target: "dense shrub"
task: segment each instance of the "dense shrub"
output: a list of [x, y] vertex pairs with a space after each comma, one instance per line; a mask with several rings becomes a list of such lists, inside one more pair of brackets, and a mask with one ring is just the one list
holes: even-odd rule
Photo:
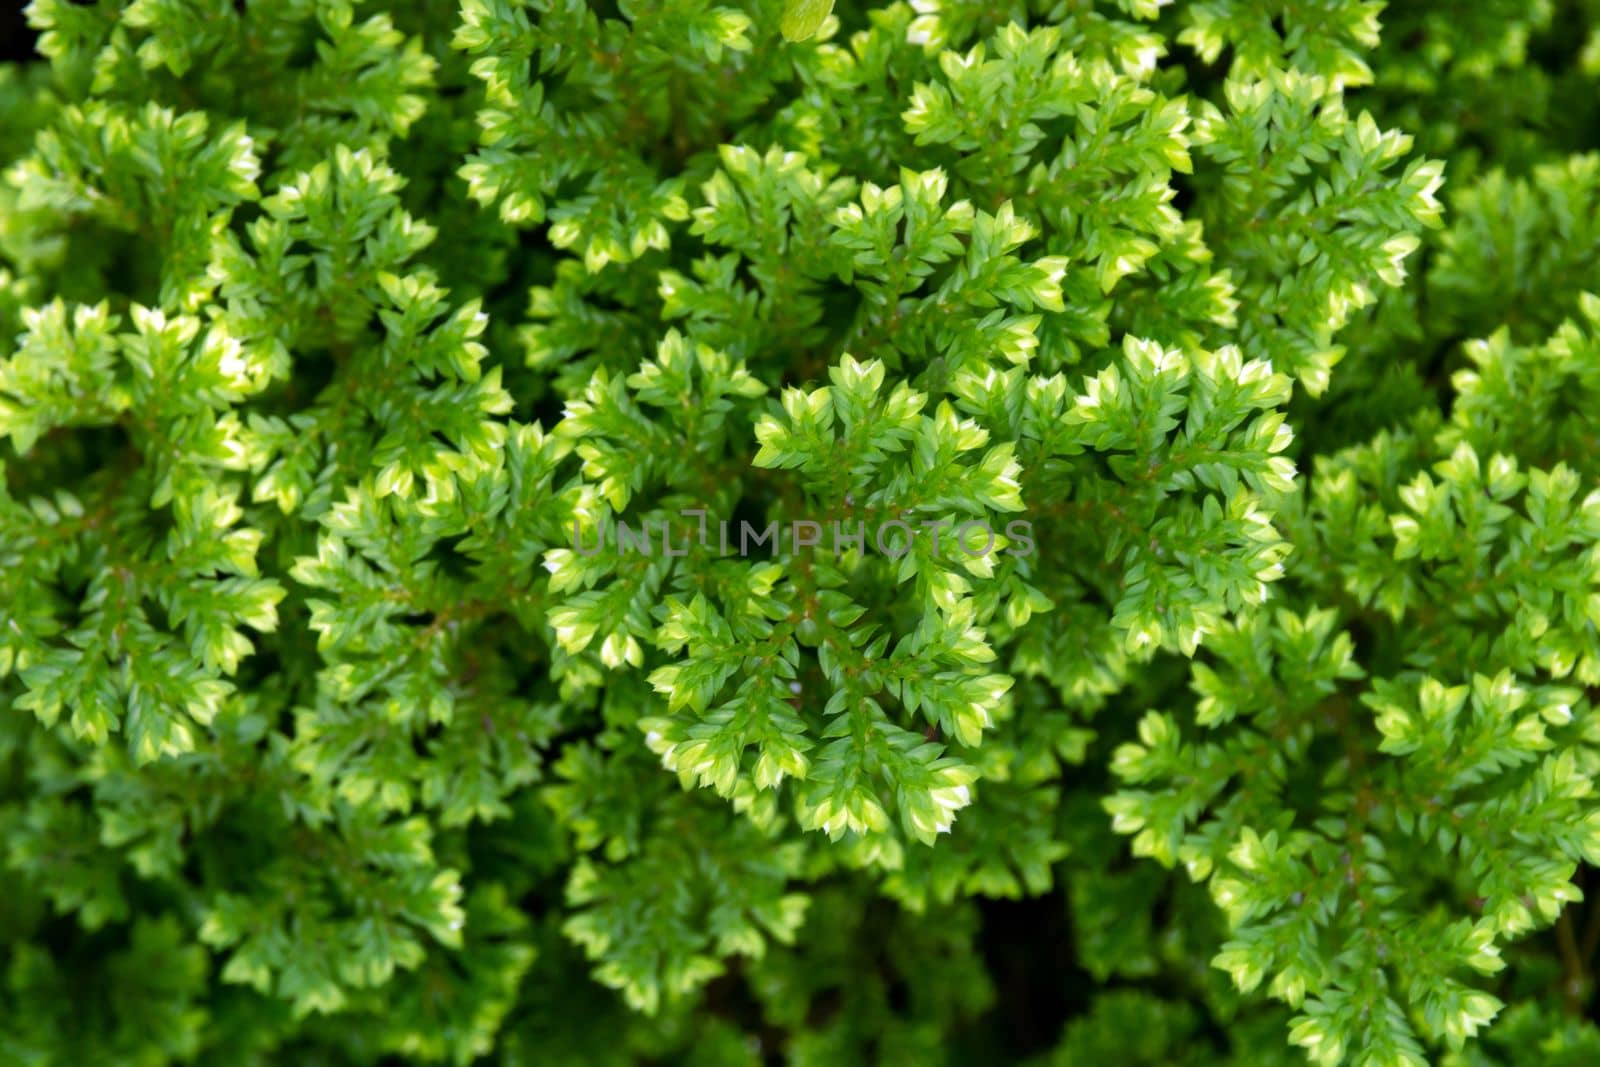
[[1600, 808], [1600, 4], [1585, 0], [1445, 5], [1365, 0], [915, 0], [879, 7], [782, 0], [372, 0], [33, 0], [0, 81], [0, 952], [0, 1064], [694, 1063], [699, 1064], [1600, 1064], [1593, 1010]]

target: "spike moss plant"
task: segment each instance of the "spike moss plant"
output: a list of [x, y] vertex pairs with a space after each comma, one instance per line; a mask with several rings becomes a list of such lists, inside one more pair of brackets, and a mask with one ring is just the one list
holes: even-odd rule
[[1175, 0], [616, 0], [31, 0], [0, 80], [0, 1065], [797, 1064], [1594, 1065], [1600, 941], [1600, 581], [1600, 4], [1593, 0]]

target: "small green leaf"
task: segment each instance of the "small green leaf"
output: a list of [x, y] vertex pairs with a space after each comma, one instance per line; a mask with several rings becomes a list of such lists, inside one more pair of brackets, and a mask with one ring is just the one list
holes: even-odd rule
[[816, 34], [831, 11], [833, 6], [832, 0], [787, 0], [780, 26], [783, 36], [790, 41], [802, 41], [810, 38]]

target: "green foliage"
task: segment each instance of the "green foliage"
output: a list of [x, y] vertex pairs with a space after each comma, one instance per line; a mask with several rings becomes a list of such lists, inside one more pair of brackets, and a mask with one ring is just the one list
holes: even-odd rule
[[32, 0], [36, 55], [0, 66], [0, 947], [0, 1064], [569, 1063], [1467, 1065], [1593, 1064], [1600, 834], [1600, 9], [1590, 0], [1443, 8], [1407, 0], [1008, 2], [402, 0]]

